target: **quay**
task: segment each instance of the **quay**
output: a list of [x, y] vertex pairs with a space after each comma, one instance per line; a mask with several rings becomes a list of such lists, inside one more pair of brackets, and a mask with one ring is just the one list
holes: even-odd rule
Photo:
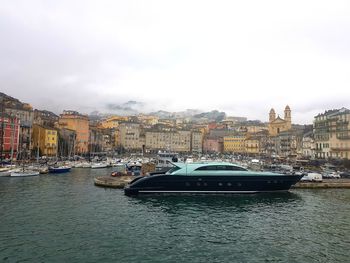
[[340, 179], [325, 179], [321, 182], [299, 182], [293, 186], [292, 185], [292, 189], [320, 189], [339, 188], [346, 188], [350, 189], [350, 179], [348, 178], [342, 178]]
[[113, 188], [116, 188], [123, 189], [126, 185], [128, 183], [134, 178], [136, 177], [132, 176], [120, 176], [116, 177], [108, 176], [102, 176], [94, 178], [94, 184], [97, 186]]

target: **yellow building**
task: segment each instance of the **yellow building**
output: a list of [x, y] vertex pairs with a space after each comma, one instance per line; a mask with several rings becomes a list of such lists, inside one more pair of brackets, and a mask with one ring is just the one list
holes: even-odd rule
[[39, 147], [41, 155], [48, 156], [55, 156], [57, 155], [58, 145], [58, 134], [56, 129], [39, 125], [35, 124], [34, 123], [33, 128], [32, 137], [34, 149], [36, 149]]
[[227, 153], [243, 153], [246, 151], [245, 148], [245, 136], [241, 134], [237, 134], [237, 135], [230, 136], [226, 136], [223, 138], [224, 146], [224, 152]]
[[260, 150], [260, 141], [256, 138], [252, 137], [245, 139], [245, 147], [246, 153], [254, 155], [255, 154], [259, 154]]
[[82, 115], [75, 111], [65, 111], [60, 115], [58, 124], [60, 128], [64, 128], [76, 131], [75, 149], [75, 153], [79, 154], [86, 153], [88, 152], [89, 138], [89, 119], [87, 115]]
[[346, 108], [342, 108], [340, 109], [335, 109], [326, 111], [325, 113], [319, 114], [314, 118], [314, 122], [313, 133], [314, 131], [316, 158], [325, 158], [350, 159], [350, 110]]
[[143, 124], [151, 125], [155, 125], [158, 124], [159, 117], [155, 116], [145, 115], [139, 114], [141, 115], [137, 115], [139, 116], [137, 117], [139, 121]]
[[116, 128], [118, 127], [120, 122], [123, 122], [128, 121], [129, 118], [125, 116], [113, 116], [101, 122], [101, 126], [104, 128]]
[[291, 111], [289, 106], [288, 105], [285, 107], [284, 114], [284, 119], [280, 118], [279, 115], [276, 119], [276, 114], [274, 109], [273, 108], [270, 110], [269, 117], [269, 126], [268, 124], [269, 134], [271, 136], [275, 136], [279, 134], [279, 133], [283, 131], [287, 131], [291, 129]]

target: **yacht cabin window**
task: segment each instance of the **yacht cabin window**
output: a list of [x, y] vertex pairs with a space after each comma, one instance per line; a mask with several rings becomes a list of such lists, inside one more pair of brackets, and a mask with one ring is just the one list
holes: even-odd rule
[[224, 165], [211, 165], [209, 166], [203, 166], [196, 169], [194, 170], [199, 171], [248, 171], [244, 168], [236, 166]]

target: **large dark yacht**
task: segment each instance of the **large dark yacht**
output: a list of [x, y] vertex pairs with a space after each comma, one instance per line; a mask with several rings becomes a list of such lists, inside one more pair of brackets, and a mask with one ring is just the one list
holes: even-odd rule
[[247, 193], [281, 191], [288, 191], [292, 185], [296, 183], [301, 179], [302, 175], [288, 174], [283, 174], [268, 172], [257, 172], [248, 170], [240, 166], [230, 163], [218, 163], [212, 162], [210, 163], [173, 163], [174, 167], [165, 173], [157, 173], [138, 177], [133, 180], [125, 187], [124, 191], [126, 195], [151, 194], [156, 194], [160, 193], [169, 194], [176, 193], [211, 194]]

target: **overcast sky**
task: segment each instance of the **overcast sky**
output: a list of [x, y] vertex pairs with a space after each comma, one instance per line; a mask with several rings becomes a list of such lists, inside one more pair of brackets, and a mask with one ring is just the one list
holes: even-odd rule
[[323, 0], [263, 1], [259, 0], [233, 1], [192, 1], [188, 0], [132, 1], [89, 1], [85, 0], [35, 1], [0, 0], [0, 90], [23, 101], [31, 103], [35, 108], [46, 109], [59, 113], [64, 109], [74, 109], [86, 113], [96, 110], [103, 112], [110, 103], [120, 104], [132, 100], [144, 102], [144, 110], [159, 110], [180, 111], [185, 109], [220, 110], [232, 115], [267, 121], [270, 107], [282, 116], [285, 105], [291, 106], [293, 123], [312, 123], [315, 114], [331, 108], [350, 107], [350, 1]]

